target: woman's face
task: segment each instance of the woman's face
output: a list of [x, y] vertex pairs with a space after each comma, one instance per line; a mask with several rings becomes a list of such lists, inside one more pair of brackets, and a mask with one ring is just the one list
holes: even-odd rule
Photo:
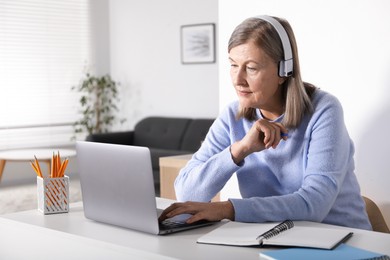
[[283, 113], [283, 103], [281, 85], [284, 81], [284, 78], [279, 78], [277, 65], [267, 54], [252, 41], [232, 48], [229, 53], [229, 60], [231, 64], [231, 68], [230, 73], [232, 81], [239, 99], [240, 105], [247, 108], [259, 108], [265, 117], [269, 119], [274, 119]]

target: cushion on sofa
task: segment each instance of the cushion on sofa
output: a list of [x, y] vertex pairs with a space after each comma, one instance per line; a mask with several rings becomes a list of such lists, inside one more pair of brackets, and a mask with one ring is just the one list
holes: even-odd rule
[[183, 139], [181, 143], [180, 150], [190, 151], [194, 152], [198, 150], [200, 147], [202, 142], [205, 138], [212, 123], [212, 120], [208, 119], [195, 119], [190, 122], [184, 135]]
[[86, 137], [86, 141], [97, 142], [108, 143], [126, 145], [133, 145], [134, 133], [133, 131], [124, 131], [122, 132], [115, 132], [105, 133], [93, 134], [89, 135]]
[[182, 139], [186, 129], [191, 120], [183, 118], [175, 118], [153, 117], [149, 117], [142, 120], [135, 126], [134, 135], [134, 145], [142, 146], [146, 146], [150, 148], [157, 148], [175, 150], [179, 150]]

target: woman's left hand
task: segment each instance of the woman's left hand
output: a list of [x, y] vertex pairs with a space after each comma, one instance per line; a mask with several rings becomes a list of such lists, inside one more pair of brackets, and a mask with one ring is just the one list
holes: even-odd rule
[[186, 221], [188, 224], [201, 220], [215, 221], [219, 221], [223, 219], [227, 219], [234, 220], [234, 209], [232, 203], [229, 201], [222, 202], [189, 202], [179, 203], [181, 202], [174, 203], [164, 210], [159, 219], [160, 222], [166, 219], [182, 214], [189, 214], [193, 215]]

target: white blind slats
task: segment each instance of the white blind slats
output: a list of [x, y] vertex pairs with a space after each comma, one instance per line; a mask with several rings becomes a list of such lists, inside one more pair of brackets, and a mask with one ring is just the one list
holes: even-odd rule
[[72, 92], [70, 87], [77, 84], [87, 63], [93, 62], [91, 40], [90, 5], [88, 0], [65, 0], [61, 1], [43, 0], [0, 0], [0, 85], [1, 89], [0, 102], [0, 150], [29, 147], [54, 146], [70, 144], [73, 131], [71, 124], [79, 118], [77, 111], [79, 94]]

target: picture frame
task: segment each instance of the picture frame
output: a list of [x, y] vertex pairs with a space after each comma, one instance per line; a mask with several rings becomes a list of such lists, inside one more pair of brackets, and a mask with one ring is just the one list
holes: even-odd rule
[[216, 59], [215, 48], [215, 23], [206, 23], [204, 24], [199, 24], [185, 25], [181, 26], [181, 60], [182, 64], [214, 63]]

